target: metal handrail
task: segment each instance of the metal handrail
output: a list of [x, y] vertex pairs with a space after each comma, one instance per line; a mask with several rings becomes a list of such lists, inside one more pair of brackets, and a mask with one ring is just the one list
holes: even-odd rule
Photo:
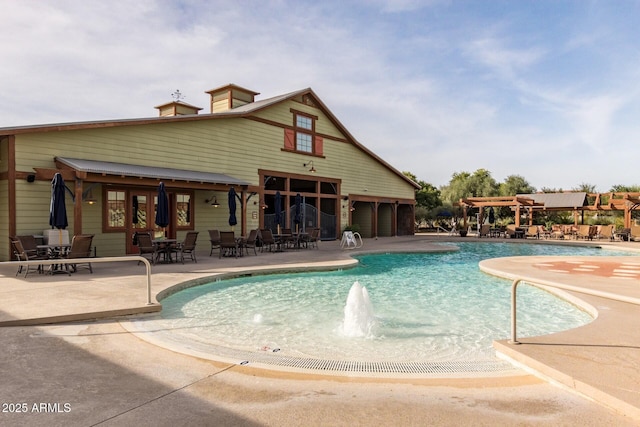
[[631, 297], [622, 295], [615, 294], [608, 292], [582, 288], [575, 286], [565, 285], [544, 280], [534, 280], [522, 278], [517, 278], [512, 282], [511, 293], [511, 338], [508, 343], [515, 344], [522, 344], [517, 340], [516, 327], [516, 291], [517, 287], [521, 282], [525, 281], [533, 285], [546, 286], [563, 290], [576, 292], [622, 302], [640, 305], [640, 298]]
[[100, 263], [126, 261], [133, 261], [142, 262], [146, 265], [147, 285], [147, 305], [153, 305], [151, 298], [151, 264], [147, 259], [141, 256], [120, 256], [118, 257], [88, 258], [58, 259], [23, 261], [17, 261], [5, 262], [2, 264], [19, 266], [40, 265], [50, 265], [71, 264]]

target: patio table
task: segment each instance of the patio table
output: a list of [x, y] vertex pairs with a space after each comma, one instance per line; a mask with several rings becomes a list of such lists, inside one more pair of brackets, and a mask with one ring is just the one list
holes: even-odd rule
[[157, 249], [158, 254], [162, 254], [164, 259], [163, 263], [172, 263], [171, 251], [175, 248], [178, 239], [155, 239], [151, 241]]

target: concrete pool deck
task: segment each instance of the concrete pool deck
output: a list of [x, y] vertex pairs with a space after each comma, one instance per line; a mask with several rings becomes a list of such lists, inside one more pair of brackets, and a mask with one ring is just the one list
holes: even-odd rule
[[[0, 418], [1, 425], [369, 425], [573, 425], [637, 425], [640, 421], [640, 306], [575, 291], [568, 292], [598, 310], [598, 318], [587, 326], [549, 336], [521, 339], [521, 346], [502, 341], [495, 344], [498, 351], [527, 367], [515, 375], [504, 377], [468, 378], [435, 378], [395, 381], [388, 379], [334, 378], [263, 371], [249, 367], [203, 360], [149, 344], [127, 332], [113, 316], [158, 311], [159, 305], [147, 305], [145, 267], [130, 263], [94, 264], [94, 274], [81, 272], [70, 275], [15, 277], [15, 265], [0, 265], [0, 323], [2, 378]], [[536, 257], [485, 261], [483, 267], [493, 274], [524, 277], [640, 300], [640, 281], [634, 263], [640, 264], [640, 256], [585, 259], [570, 256], [562, 261]], [[239, 274], [251, 270], [285, 270], [343, 268], [353, 264], [353, 251], [340, 250], [338, 242], [321, 242], [319, 250], [303, 250], [227, 259], [208, 256], [209, 250], [202, 242], [197, 263], [158, 265], [152, 269], [152, 296], [178, 283], [221, 274]], [[433, 241], [475, 241], [441, 235], [420, 235], [412, 237], [365, 239], [364, 251], [420, 251], [434, 249]], [[621, 241], [614, 246], [640, 251], [639, 243]], [[499, 239], [481, 239], [493, 243]]]

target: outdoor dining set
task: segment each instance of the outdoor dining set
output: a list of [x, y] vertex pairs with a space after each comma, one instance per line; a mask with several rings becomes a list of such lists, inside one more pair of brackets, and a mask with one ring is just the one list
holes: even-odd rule
[[[217, 252], [219, 258], [228, 257], [238, 258], [251, 253], [258, 255], [258, 249], [262, 252], [281, 252], [286, 250], [306, 248], [317, 248], [320, 233], [320, 229], [316, 228], [303, 232], [293, 232], [289, 229], [282, 228], [279, 233], [274, 233], [269, 229], [252, 229], [247, 236], [237, 236], [234, 231], [223, 231], [216, 229], [208, 230], [210, 245], [210, 256]], [[182, 242], [169, 238], [154, 239], [150, 233], [144, 232], [134, 234], [134, 241], [139, 250], [139, 254], [148, 259], [153, 264], [183, 262], [187, 259], [197, 263], [196, 252], [196, 245], [199, 232], [195, 231], [189, 231]]]
[[236, 237], [233, 231], [208, 230], [211, 244], [210, 257], [217, 250], [220, 258], [225, 257], [240, 257], [252, 250], [257, 256], [257, 248], [260, 248], [260, 252], [280, 252], [291, 249], [312, 248], [317, 248], [320, 232], [320, 228], [314, 228], [307, 231], [300, 231], [296, 232], [286, 228], [283, 228], [274, 233], [269, 229], [252, 229], [246, 238], [241, 236]]
[[[94, 235], [86, 234], [74, 235], [69, 244], [68, 234], [66, 239], [62, 238], [56, 240], [44, 241], [43, 236], [30, 235], [10, 236], [11, 247], [15, 258], [19, 261], [68, 260], [72, 259], [89, 258], [95, 256], [95, 248], [92, 246]], [[17, 275], [25, 271], [25, 278], [29, 273], [34, 268], [40, 273], [46, 273], [50, 274], [63, 273], [69, 274], [78, 270], [79, 266], [86, 266], [90, 273], [94, 273], [90, 262], [82, 262], [84, 263], [63, 264], [47, 263], [47, 269], [44, 264], [30, 265], [20, 265], [16, 274]]]

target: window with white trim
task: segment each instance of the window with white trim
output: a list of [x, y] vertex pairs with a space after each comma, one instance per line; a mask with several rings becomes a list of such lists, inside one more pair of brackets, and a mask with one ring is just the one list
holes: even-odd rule
[[311, 117], [306, 116], [296, 113], [295, 118], [296, 145], [295, 150], [303, 152], [313, 153], [313, 138], [314, 122]]

